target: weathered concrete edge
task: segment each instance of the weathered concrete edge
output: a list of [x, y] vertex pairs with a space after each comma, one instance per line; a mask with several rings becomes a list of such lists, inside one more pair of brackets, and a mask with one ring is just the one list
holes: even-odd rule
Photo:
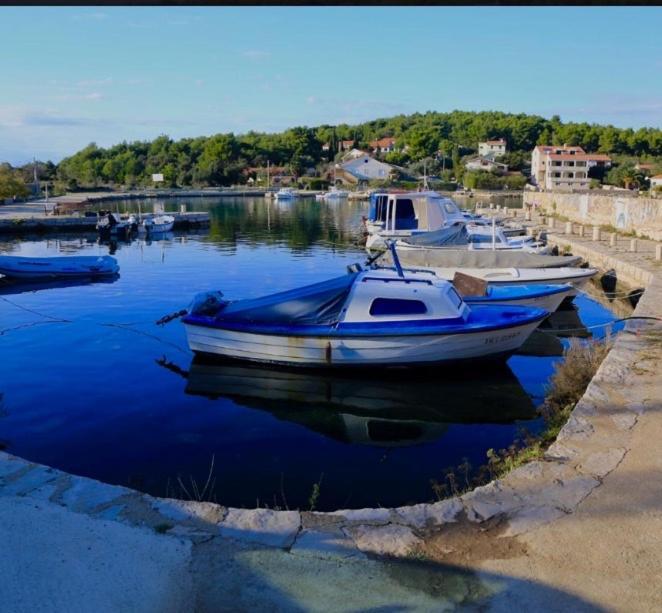
[[[630, 447], [631, 432], [641, 414], [652, 406], [654, 396], [649, 395], [651, 380], [648, 362], [655, 369], [655, 355], [647, 357], [653, 342], [646, 334], [646, 325], [630, 323], [625, 332], [620, 335], [553, 445], [549, 449], [543, 461], [534, 461], [511, 472], [507, 476], [460, 496], [435, 503], [396, 508], [341, 510], [328, 513], [226, 508], [217, 504], [156, 498], [128, 489], [73, 475], [0, 452], [0, 495], [22, 497], [38, 502], [56, 504], [91, 517], [115, 521], [197, 542], [218, 538], [284, 549], [294, 554], [320, 557], [360, 558], [367, 554], [404, 556], [412, 554], [430, 532], [464, 517], [478, 524], [497, 517], [505, 524], [501, 536], [516, 536], [533, 530], [572, 512], [622, 460]], [[662, 301], [662, 280], [656, 275], [651, 281], [635, 312], [639, 316], [660, 316]]]

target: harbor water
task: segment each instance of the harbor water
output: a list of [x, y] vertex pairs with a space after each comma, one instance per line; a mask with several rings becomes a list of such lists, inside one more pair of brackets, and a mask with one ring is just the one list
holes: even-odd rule
[[[185, 308], [196, 292], [219, 289], [230, 299], [254, 297], [342, 275], [349, 264], [366, 260], [359, 238], [361, 216], [367, 213], [367, 202], [320, 203], [308, 198], [285, 204], [254, 198], [160, 202], [165, 210], [210, 210], [209, 230], [167, 234], [162, 239], [99, 245], [95, 235], [0, 240], [0, 254], [35, 256], [113, 254], [121, 265], [119, 278], [97, 283], [0, 284], [0, 447], [22, 457], [80, 475], [138, 489], [157, 496], [192, 497], [209, 482], [204, 498], [235, 507], [309, 508], [315, 483], [320, 491], [314, 505], [321, 510], [397, 505], [434, 500], [431, 480], [443, 480], [445, 469], [467, 462], [475, 469], [485, 462], [487, 450], [506, 448], [525, 430], [536, 433], [542, 425], [536, 411], [554, 366], [570, 336], [602, 335], [602, 330], [586, 328], [615, 318], [609, 310], [584, 294], [575, 300], [576, 308], [561, 312], [516, 355], [500, 366], [471, 363], [460, 368], [358, 373], [310, 372], [195, 359], [187, 347], [183, 326], [177, 320], [160, 327], [155, 322], [164, 315]], [[137, 210], [137, 202], [120, 202], [112, 210]], [[154, 202], [144, 202], [141, 211], [151, 210]]]

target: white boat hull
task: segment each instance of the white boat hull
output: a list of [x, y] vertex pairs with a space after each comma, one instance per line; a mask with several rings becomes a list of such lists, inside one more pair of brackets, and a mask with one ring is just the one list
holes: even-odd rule
[[[559, 307], [565, 298], [574, 297], [577, 293], [577, 289], [571, 286], [567, 292], [560, 292], [545, 296], [529, 297], [525, 299], [498, 300], [490, 301], [489, 304], [496, 304], [508, 306], [522, 306], [540, 308], [546, 310], [550, 313], [554, 313]], [[468, 304], [472, 304], [470, 298], [465, 298]]]
[[536, 321], [517, 326], [486, 331], [469, 333], [407, 336], [337, 337], [286, 336], [233, 331], [184, 323], [190, 347], [194, 352], [262, 362], [315, 367], [415, 365], [470, 359], [494, 357], [511, 353], [518, 349], [540, 323]]
[[[579, 291], [598, 271], [595, 269], [571, 268], [526, 269], [455, 268], [440, 268], [430, 267], [426, 269], [435, 273], [438, 277], [452, 281], [456, 272], [459, 272], [485, 280], [491, 285], [534, 285], [569, 284]], [[570, 296], [577, 296], [577, 291], [565, 295]]]

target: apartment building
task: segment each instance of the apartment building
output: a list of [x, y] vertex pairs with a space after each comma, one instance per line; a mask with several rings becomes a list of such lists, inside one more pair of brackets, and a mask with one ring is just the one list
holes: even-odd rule
[[534, 148], [532, 155], [531, 178], [534, 184], [547, 190], [563, 190], [588, 189], [590, 182], [589, 169], [595, 166], [603, 166], [607, 168], [611, 166], [611, 159], [607, 155], [595, 153], [587, 154], [582, 147], [565, 145], [561, 146], [553, 146], [539, 145]]

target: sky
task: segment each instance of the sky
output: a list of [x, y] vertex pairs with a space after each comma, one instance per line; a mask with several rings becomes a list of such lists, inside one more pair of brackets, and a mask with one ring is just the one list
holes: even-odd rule
[[486, 110], [559, 116], [565, 121], [584, 121], [630, 127], [662, 126], [662, 7], [89, 7], [0, 7], [0, 159], [19, 165], [35, 157], [57, 161], [94, 141], [101, 146], [167, 134], [175, 139], [223, 132], [280, 131], [292, 126], [349, 123], [419, 111]]

